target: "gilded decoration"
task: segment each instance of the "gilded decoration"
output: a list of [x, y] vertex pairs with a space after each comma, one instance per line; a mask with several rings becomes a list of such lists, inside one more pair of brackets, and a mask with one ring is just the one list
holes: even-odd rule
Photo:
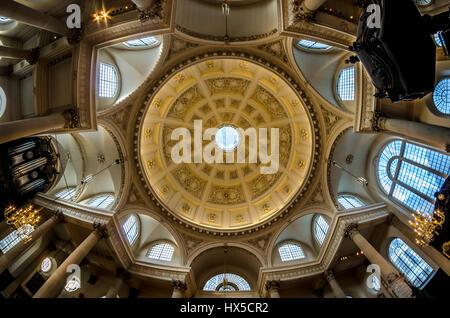
[[[208, 233], [215, 230], [241, 230], [263, 224], [293, 204], [300, 191], [304, 191], [311, 171], [315, 169], [313, 156], [317, 154], [318, 130], [312, 122], [310, 101], [302, 102], [302, 96], [307, 97], [293, 82], [286, 79], [286, 74], [267, 69], [248, 59], [222, 57], [200, 59], [181, 69], [172, 69], [172, 75], [167, 75], [148, 96], [138, 122], [139, 131], [137, 145], [138, 171], [152, 198], [162, 210], [190, 226], [196, 226]], [[267, 130], [267, 156], [278, 145], [278, 156], [271, 157], [279, 163], [274, 173], [262, 173], [261, 167], [271, 167], [271, 162], [263, 164], [258, 149], [256, 161], [251, 160], [250, 139], [244, 130], [254, 128], [258, 136]], [[219, 129], [224, 126], [241, 129], [239, 145], [230, 152], [216, 153], [214, 135], [209, 139], [201, 134], [208, 128]], [[190, 132], [191, 152], [189, 162], [175, 163], [171, 152], [183, 137], [172, 141], [172, 135], [178, 127]], [[194, 140], [203, 154], [208, 145], [213, 145], [208, 149], [216, 161], [211, 163], [204, 160], [194, 162]], [[198, 137], [194, 132], [194, 121], [201, 121], [202, 132]], [[242, 146], [244, 162], [237, 162], [238, 147]], [[183, 156], [185, 150], [180, 150], [179, 155]]]

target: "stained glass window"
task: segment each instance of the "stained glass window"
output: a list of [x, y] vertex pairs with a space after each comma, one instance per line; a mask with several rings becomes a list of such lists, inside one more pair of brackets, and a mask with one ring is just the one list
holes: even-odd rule
[[204, 291], [214, 291], [219, 290], [223, 287], [224, 288], [220, 290], [228, 290], [237, 289], [233, 286], [236, 286], [239, 291], [250, 291], [251, 289], [249, 283], [245, 279], [238, 275], [229, 273], [224, 274], [219, 274], [209, 279], [205, 284], [203, 288]]
[[122, 228], [130, 244], [130, 246], [134, 242], [138, 235], [138, 228], [137, 219], [134, 215], [130, 215], [127, 219], [122, 225]]
[[314, 222], [314, 235], [319, 244], [323, 243], [329, 228], [329, 224], [328, 223], [323, 216], [319, 215], [315, 217]]
[[98, 85], [99, 89], [99, 97], [104, 98], [113, 98], [117, 94], [118, 88], [118, 76], [115, 67], [109, 64], [101, 63], [99, 71], [99, 81]]
[[338, 78], [337, 85], [337, 91], [339, 98], [343, 101], [353, 101], [355, 98], [355, 68], [353, 67], [349, 67], [351, 68], [346, 68], [341, 71]]
[[338, 195], [338, 201], [341, 206], [345, 209], [351, 209], [360, 207], [364, 206], [364, 203], [357, 197], [353, 195]]
[[298, 42], [298, 45], [302, 47], [310, 49], [323, 50], [327, 50], [331, 48], [331, 46], [324, 44], [323, 43], [314, 41], [306, 40], [303, 39]]
[[147, 255], [147, 257], [154, 259], [166, 261], [171, 261], [174, 252], [174, 248], [172, 245], [165, 243], [161, 243], [163, 244], [157, 244], [152, 247], [149, 251]]
[[426, 282], [430, 276], [433, 272], [432, 267], [424, 261], [424, 260], [399, 238], [395, 238], [391, 243], [389, 247], [389, 257], [391, 261], [407, 278], [415, 287], [419, 288], [423, 287]]
[[281, 245], [278, 249], [280, 257], [283, 262], [286, 261], [290, 261], [305, 258], [304, 252], [303, 251], [300, 245], [292, 243], [286, 243]]
[[429, 214], [433, 212], [434, 208], [434, 193], [438, 191], [442, 186], [450, 170], [450, 158], [448, 155], [414, 144], [405, 141], [395, 140], [386, 145], [381, 153], [378, 162], [377, 174], [380, 185], [384, 192], [403, 205], [413, 211], [418, 211]]
[[434, 104], [438, 111], [444, 114], [449, 115], [450, 115], [450, 78], [446, 78], [442, 80], [437, 84], [433, 93], [433, 100]]
[[146, 38], [142, 38], [128, 41], [124, 42], [125, 45], [129, 47], [134, 47], [151, 46], [158, 43], [158, 40], [154, 37], [144, 37]]
[[89, 201], [88, 201], [87, 205], [93, 207], [97, 208], [104, 209], [108, 208], [114, 201], [115, 200], [113, 196], [114, 195], [100, 195], [93, 198]]

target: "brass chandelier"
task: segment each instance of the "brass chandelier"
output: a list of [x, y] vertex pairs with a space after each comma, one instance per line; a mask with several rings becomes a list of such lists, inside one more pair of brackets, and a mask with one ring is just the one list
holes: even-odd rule
[[18, 209], [14, 206], [10, 206], [5, 210], [4, 214], [7, 225], [13, 225], [16, 230], [17, 230], [17, 234], [24, 242], [28, 242], [31, 238], [30, 234], [39, 223], [41, 221], [41, 217], [40, 213], [43, 208], [37, 209], [31, 203], [23, 207]]
[[445, 214], [441, 211], [436, 209], [432, 214], [425, 214], [418, 211], [415, 215], [413, 213], [414, 221], [409, 220], [409, 223], [414, 229], [416, 236], [416, 244], [420, 246], [428, 246], [434, 238], [434, 236], [439, 234], [437, 230], [442, 228], [445, 221]]

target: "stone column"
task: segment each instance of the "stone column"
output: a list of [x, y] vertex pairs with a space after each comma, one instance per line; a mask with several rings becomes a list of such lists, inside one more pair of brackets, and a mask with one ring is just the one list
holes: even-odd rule
[[21, 23], [33, 26], [37, 28], [45, 30], [62, 35], [66, 36], [70, 33], [65, 23], [51, 16], [21, 4], [12, 0], [2, 0], [0, 8], [0, 16], [4, 16], [17, 21]]
[[5, 254], [0, 257], [0, 273], [4, 271], [8, 267], [10, 266], [12, 262], [37, 240], [50, 230], [54, 225], [63, 220], [62, 214], [56, 214], [50, 218], [45, 222], [34, 230], [30, 235], [31, 239], [25, 243], [22, 239], [18, 244], [17, 244]]
[[68, 266], [74, 264], [78, 265], [90, 252], [95, 246], [99, 240], [107, 236], [107, 231], [105, 225], [98, 224], [94, 224], [95, 230], [73, 251], [57, 269], [47, 280], [43, 285], [33, 297], [34, 298], [49, 298], [58, 296], [61, 290], [67, 276], [68, 275], [67, 270]]
[[450, 153], [450, 128], [449, 128], [411, 121], [387, 118], [380, 113], [375, 113], [372, 122], [373, 130], [380, 132], [384, 131], [391, 132], [404, 136], [406, 138], [411, 138], [445, 150]]
[[2, 123], [0, 125], [0, 144], [26, 137], [46, 132], [54, 129], [73, 128], [79, 126], [78, 116], [75, 110], [71, 109], [61, 113], [56, 113], [46, 116], [42, 116], [34, 118]]
[[187, 285], [185, 282], [178, 280], [174, 280], [173, 282], [172, 280], [172, 285], [173, 289], [172, 298], [183, 298], [183, 295], [184, 293], [187, 289]]
[[123, 269], [117, 269], [116, 278], [113, 284], [106, 294], [105, 298], [116, 298], [125, 281], [129, 280], [130, 276], [129, 272], [128, 272]]
[[336, 280], [334, 274], [332, 270], [329, 270], [324, 273], [324, 274], [332, 290], [336, 297], [337, 298], [346, 298], [346, 296], [344, 292]]
[[314, 16], [316, 12], [321, 6], [327, 2], [327, 0], [305, 0], [299, 5], [298, 12], [298, 13], [301, 19], [306, 21], [310, 21], [314, 20]]
[[280, 282], [278, 281], [273, 280], [271, 281], [267, 281], [265, 285], [265, 287], [269, 294], [270, 298], [280, 298], [279, 290], [280, 286]]
[[[426, 254], [450, 277], [450, 260], [443, 255], [442, 253], [432, 246], [416, 246], [419, 248]], [[390, 223], [401, 232], [410, 240], [414, 242], [416, 237], [414, 231], [411, 227], [400, 220], [397, 216], [393, 216]]]
[[376, 264], [380, 267], [381, 275], [394, 295], [399, 298], [411, 298], [413, 294], [411, 289], [405, 280], [393, 266], [364, 238], [360, 233], [356, 224], [350, 224], [345, 231], [345, 236], [349, 237], [357, 246], [363, 252], [366, 257], [372, 264]]

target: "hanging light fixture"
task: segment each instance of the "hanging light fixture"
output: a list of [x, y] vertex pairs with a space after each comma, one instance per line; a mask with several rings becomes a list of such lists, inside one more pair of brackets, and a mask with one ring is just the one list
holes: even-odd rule
[[416, 244], [420, 246], [428, 246], [434, 238], [434, 236], [439, 234], [437, 230], [442, 228], [445, 221], [445, 214], [438, 210], [434, 210], [433, 214], [425, 214], [419, 211], [416, 212], [416, 214], [413, 214], [414, 221], [409, 220], [409, 223], [414, 229], [416, 236]]
[[361, 177], [359, 177], [355, 175], [351, 172], [345, 168], [339, 165], [336, 161], [332, 161], [331, 163], [332, 165], [341, 169], [345, 172], [352, 176], [355, 180], [357, 182], [365, 186], [368, 186], [368, 182], [365, 178]]
[[122, 162], [121, 161], [120, 159], [116, 159], [116, 160], [111, 163], [111, 164], [104, 168], [94, 174], [90, 174], [85, 177], [81, 182], [81, 185], [83, 185], [91, 182], [96, 176], [100, 174], [104, 171], [112, 167], [113, 166], [118, 164]]
[[16, 230], [17, 230], [17, 234], [23, 241], [28, 242], [31, 238], [30, 234], [37, 226], [41, 220], [40, 212], [43, 208], [37, 209], [31, 204], [28, 205], [19, 209], [12, 205], [7, 208], [4, 213], [5, 218], [7, 225], [13, 225]]
[[223, 0], [221, 6], [222, 10], [222, 14], [225, 16], [225, 32], [224, 41], [227, 42], [231, 39], [230, 38], [228, 34], [228, 17], [230, 13], [230, 7], [228, 3], [228, 0]]

